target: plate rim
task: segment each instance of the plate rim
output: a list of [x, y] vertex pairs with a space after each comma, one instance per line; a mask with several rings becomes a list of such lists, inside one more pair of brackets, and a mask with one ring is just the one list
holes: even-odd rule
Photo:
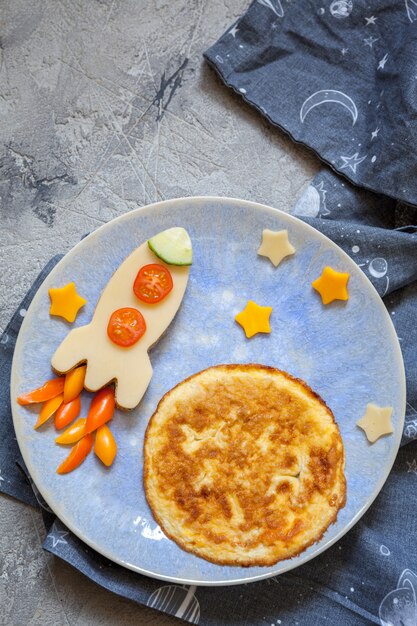
[[[174, 584], [191, 585], [206, 587], [220, 587], [251, 583], [278, 576], [301, 566], [317, 557], [345, 536], [362, 517], [374, 502], [389, 477], [400, 447], [406, 411], [406, 379], [404, 362], [398, 337], [389, 313], [377, 291], [362, 269], [359, 274], [383, 313], [390, 329], [391, 341], [402, 370], [398, 374], [400, 378], [400, 392], [402, 409], [400, 419], [401, 423], [394, 441], [395, 454], [377, 483], [368, 500], [345, 526], [332, 538], [322, 542], [313, 555], [305, 555], [295, 564], [288, 558], [288, 564], [275, 573], [270, 571], [253, 576], [225, 581], [203, 581], [158, 574], [149, 571], [121, 559], [84, 536], [78, 527], [67, 520], [65, 515], [58, 514], [41, 487], [34, 481], [42, 497], [60, 521], [82, 542], [109, 560], [136, 573], [158, 580]], [[278, 213], [285, 220], [299, 224], [320, 239], [336, 247], [341, 257], [347, 259], [349, 264], [353, 263], [360, 270], [353, 259], [337, 244], [313, 226], [296, 216], [271, 206], [259, 202], [232, 197], [212, 195], [214, 196], [187, 196], [167, 199], [144, 205], [115, 217], [92, 231], [68, 250], [42, 282], [35, 294], [24, 317], [16, 342], [13, 355], [10, 379], [10, 399], [13, 424], [19, 449], [31, 477], [31, 464], [20, 444], [19, 425], [15, 389], [17, 382], [17, 356], [20, 352], [25, 326], [30, 324], [31, 310], [34, 310], [45, 280], [52, 277], [59, 272], [60, 264], [77, 254], [78, 246], [84, 245], [86, 241], [96, 238], [105, 230], [130, 219], [132, 215], [159, 210], [169, 209], [172, 205], [193, 202], [201, 204], [208, 202], [227, 202], [236, 208], [243, 207], [272, 214]]]

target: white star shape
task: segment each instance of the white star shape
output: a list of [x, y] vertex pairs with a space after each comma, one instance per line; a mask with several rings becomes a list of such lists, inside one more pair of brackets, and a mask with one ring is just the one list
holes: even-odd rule
[[68, 542], [64, 539], [69, 533], [65, 531], [61, 531], [57, 529], [55, 524], [54, 523], [50, 532], [47, 537], [48, 538], [52, 540], [52, 547], [54, 548], [59, 544], [67, 544]]
[[376, 138], [380, 130], [380, 129], [378, 126], [371, 134], [371, 141]]
[[369, 17], [365, 17], [366, 22], [366, 26], [370, 25], [374, 25], [377, 19], [377, 17], [373, 16]]
[[407, 464], [408, 468], [407, 473], [412, 473], [417, 474], [417, 464], [416, 459], [413, 459], [412, 462], [408, 462], [407, 460]]
[[374, 43], [380, 39], [375, 37], [369, 36], [371, 37], [365, 38], [363, 39], [364, 43], [371, 48], [372, 48]]
[[258, 255], [264, 256], [270, 259], [270, 260], [276, 268], [285, 257], [295, 254], [295, 249], [290, 242], [288, 236], [288, 230], [274, 231], [267, 229], [263, 229], [261, 245], [258, 250]]
[[357, 425], [365, 431], [366, 436], [370, 443], [373, 443], [383, 435], [391, 434], [394, 432], [391, 420], [393, 410], [392, 407], [380, 407], [372, 403], [368, 403], [365, 413], [356, 423]]
[[360, 157], [359, 156], [358, 152], [355, 153], [355, 154], [350, 157], [340, 156], [341, 160], [342, 158], [343, 164], [340, 168], [340, 169], [349, 168], [354, 172], [352, 173], [356, 173], [356, 169], [359, 164], [367, 158], [367, 155]]
[[385, 54], [383, 58], [379, 61], [378, 68], [376, 69], [384, 69], [385, 63], [386, 63], [388, 58], [388, 54]]
[[228, 33], [228, 34], [233, 36], [233, 38], [235, 38], [237, 33], [238, 31], [239, 33], [239, 29], [237, 28], [237, 24], [235, 24]]
[[348, 52], [348, 48], [343, 48], [341, 51], [341, 52], [343, 56]]
[[0, 470], [0, 472], [0, 482], [6, 480], [2, 477], [1, 472]]

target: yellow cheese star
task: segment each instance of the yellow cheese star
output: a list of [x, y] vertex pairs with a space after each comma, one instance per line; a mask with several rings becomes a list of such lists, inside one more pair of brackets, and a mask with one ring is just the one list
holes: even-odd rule
[[384, 435], [393, 433], [393, 427], [391, 421], [392, 411], [393, 411], [392, 407], [380, 407], [374, 404], [370, 403], [367, 407], [365, 414], [356, 424], [365, 431], [366, 436], [371, 443], [373, 443], [380, 437]]
[[269, 322], [269, 318], [273, 307], [261, 306], [250, 300], [249, 300], [244, 310], [237, 315], [236, 315], [235, 319], [243, 328], [247, 338], [250, 338], [258, 333], [270, 333], [271, 331]]
[[327, 265], [323, 271], [321, 276], [312, 283], [313, 288], [320, 293], [323, 304], [327, 304], [335, 300], [348, 300], [349, 294], [348, 296], [347, 285], [350, 275], [349, 273], [341, 273], [336, 271]]
[[269, 258], [273, 264], [277, 267], [284, 258], [295, 253], [295, 249], [288, 240], [288, 230], [274, 231], [264, 228], [262, 235], [262, 242], [260, 247], [258, 250], [258, 255], [264, 256]]
[[49, 289], [49, 293], [51, 301], [50, 315], [59, 316], [71, 323], [74, 322], [80, 308], [86, 304], [86, 300], [77, 293], [74, 282], [72, 282], [61, 288], [53, 288]]

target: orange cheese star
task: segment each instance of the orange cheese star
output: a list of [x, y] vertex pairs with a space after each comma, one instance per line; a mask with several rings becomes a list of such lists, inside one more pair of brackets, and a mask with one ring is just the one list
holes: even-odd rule
[[340, 300], [347, 301], [349, 296], [347, 289], [347, 285], [350, 275], [349, 273], [341, 273], [336, 271], [327, 265], [323, 271], [321, 276], [312, 283], [313, 288], [320, 293], [324, 305], [328, 304], [335, 300]]
[[51, 300], [50, 315], [62, 317], [70, 323], [74, 322], [80, 308], [86, 304], [86, 300], [77, 293], [74, 282], [72, 282], [61, 288], [53, 288], [49, 289], [49, 295]]
[[269, 318], [273, 307], [261, 306], [250, 300], [249, 300], [244, 310], [239, 313], [235, 318], [235, 319], [243, 328], [247, 338], [250, 338], [258, 333], [270, 333], [271, 331], [269, 322]]

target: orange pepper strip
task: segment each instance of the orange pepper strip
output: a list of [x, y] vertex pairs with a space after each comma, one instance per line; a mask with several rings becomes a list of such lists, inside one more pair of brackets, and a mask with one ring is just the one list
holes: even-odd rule
[[81, 400], [79, 395], [75, 399], [68, 403], [63, 402], [57, 411], [55, 415], [55, 426], [57, 430], [59, 430], [67, 426], [79, 415], [81, 408]]
[[26, 394], [24, 394], [17, 398], [17, 402], [22, 405], [44, 402], [49, 400], [57, 396], [63, 392], [65, 377], [59, 377], [50, 380], [40, 387]]
[[63, 445], [68, 445], [73, 444], [79, 441], [86, 434], [85, 429], [86, 422], [86, 418], [79, 418], [78, 420], [63, 432], [60, 436], [55, 439], [56, 443]]
[[61, 405], [63, 401], [63, 394], [61, 394], [47, 401], [43, 406], [40, 413], [37, 421], [34, 427], [36, 429], [46, 422], [47, 420], [51, 418]]
[[94, 452], [102, 462], [102, 463], [108, 467], [112, 465], [117, 452], [117, 445], [112, 433], [106, 424], [105, 424], [97, 429], [94, 447]]
[[79, 441], [75, 445], [68, 456], [61, 464], [57, 469], [57, 474], [65, 474], [71, 472], [81, 464], [91, 451], [93, 444], [93, 437], [91, 434], [87, 434]]
[[113, 418], [115, 403], [115, 393], [113, 387], [105, 387], [98, 392], [93, 399], [90, 406], [87, 417], [86, 430], [87, 434], [92, 432]]
[[68, 403], [75, 399], [78, 395], [79, 396], [84, 387], [84, 383], [86, 371], [86, 365], [82, 365], [84, 366], [77, 367], [66, 374], [65, 378], [64, 393], [64, 402]]

